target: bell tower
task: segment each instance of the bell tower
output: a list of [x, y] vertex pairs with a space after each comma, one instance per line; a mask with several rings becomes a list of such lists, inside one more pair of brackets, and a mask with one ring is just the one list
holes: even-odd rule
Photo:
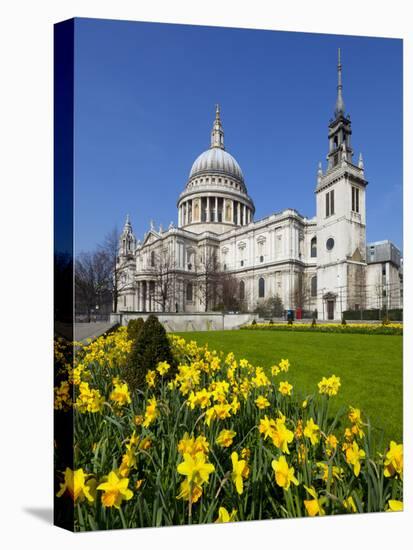
[[119, 256], [125, 258], [129, 257], [134, 255], [136, 246], [136, 238], [133, 232], [129, 214], [128, 214], [126, 218], [125, 224], [119, 240]]
[[321, 163], [318, 168], [316, 189], [317, 233], [317, 274], [318, 314], [320, 319], [341, 319], [342, 312], [348, 309], [362, 306], [365, 292], [366, 250], [366, 216], [365, 193], [367, 182], [364, 176], [364, 165], [361, 154], [357, 166], [353, 162], [353, 150], [351, 142], [352, 133], [350, 116], [345, 112], [343, 94], [341, 53], [339, 49], [337, 70], [338, 76], [337, 94], [334, 115], [328, 126], [328, 142], [327, 167], [324, 173]]
[[351, 134], [352, 134], [350, 117], [345, 115], [345, 109], [342, 92], [342, 76], [341, 53], [339, 48], [338, 53], [338, 74], [337, 97], [334, 112], [334, 119], [330, 120], [328, 137], [329, 143], [329, 151], [327, 157], [328, 169], [331, 169], [339, 165], [343, 159], [352, 163], [353, 151], [351, 145]]

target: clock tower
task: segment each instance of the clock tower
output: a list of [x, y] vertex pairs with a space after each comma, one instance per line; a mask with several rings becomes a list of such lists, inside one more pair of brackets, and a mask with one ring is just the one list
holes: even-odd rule
[[317, 241], [317, 302], [318, 318], [339, 320], [346, 309], [364, 307], [362, 301], [365, 293], [366, 255], [366, 211], [365, 194], [367, 182], [364, 176], [364, 163], [360, 153], [357, 165], [353, 163], [353, 150], [351, 140], [352, 131], [350, 117], [344, 110], [341, 56], [338, 50], [338, 75], [337, 96], [333, 119], [330, 120], [328, 133], [329, 147], [327, 158], [327, 167], [324, 173], [320, 162], [317, 176], [316, 195]]

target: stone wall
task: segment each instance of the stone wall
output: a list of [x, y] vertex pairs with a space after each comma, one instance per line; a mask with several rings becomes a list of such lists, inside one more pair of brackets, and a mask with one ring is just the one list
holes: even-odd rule
[[[254, 314], [225, 314], [212, 312], [210, 313], [163, 313], [157, 312], [155, 314], [168, 332], [184, 332], [197, 331], [220, 330], [231, 330], [236, 329], [245, 324], [251, 323], [253, 319], [258, 320], [258, 315]], [[136, 319], [140, 317], [146, 320], [150, 313], [132, 312], [111, 313], [111, 322], [117, 322], [125, 327], [131, 319]]]

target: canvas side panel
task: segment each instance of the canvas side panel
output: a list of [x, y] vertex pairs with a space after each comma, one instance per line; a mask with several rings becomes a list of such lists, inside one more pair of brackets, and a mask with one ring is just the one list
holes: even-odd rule
[[73, 388], [69, 379], [69, 372], [73, 362], [74, 319], [73, 260], [74, 155], [74, 19], [59, 23], [54, 26], [54, 353], [54, 460], [54, 525], [74, 531], [74, 510], [73, 501], [70, 495], [70, 474], [73, 470], [73, 419], [72, 402]]

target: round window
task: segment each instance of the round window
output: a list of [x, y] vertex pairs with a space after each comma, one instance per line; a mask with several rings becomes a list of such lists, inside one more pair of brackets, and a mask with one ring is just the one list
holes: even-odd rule
[[333, 238], [329, 238], [326, 243], [326, 247], [329, 251], [333, 249], [335, 243]]

